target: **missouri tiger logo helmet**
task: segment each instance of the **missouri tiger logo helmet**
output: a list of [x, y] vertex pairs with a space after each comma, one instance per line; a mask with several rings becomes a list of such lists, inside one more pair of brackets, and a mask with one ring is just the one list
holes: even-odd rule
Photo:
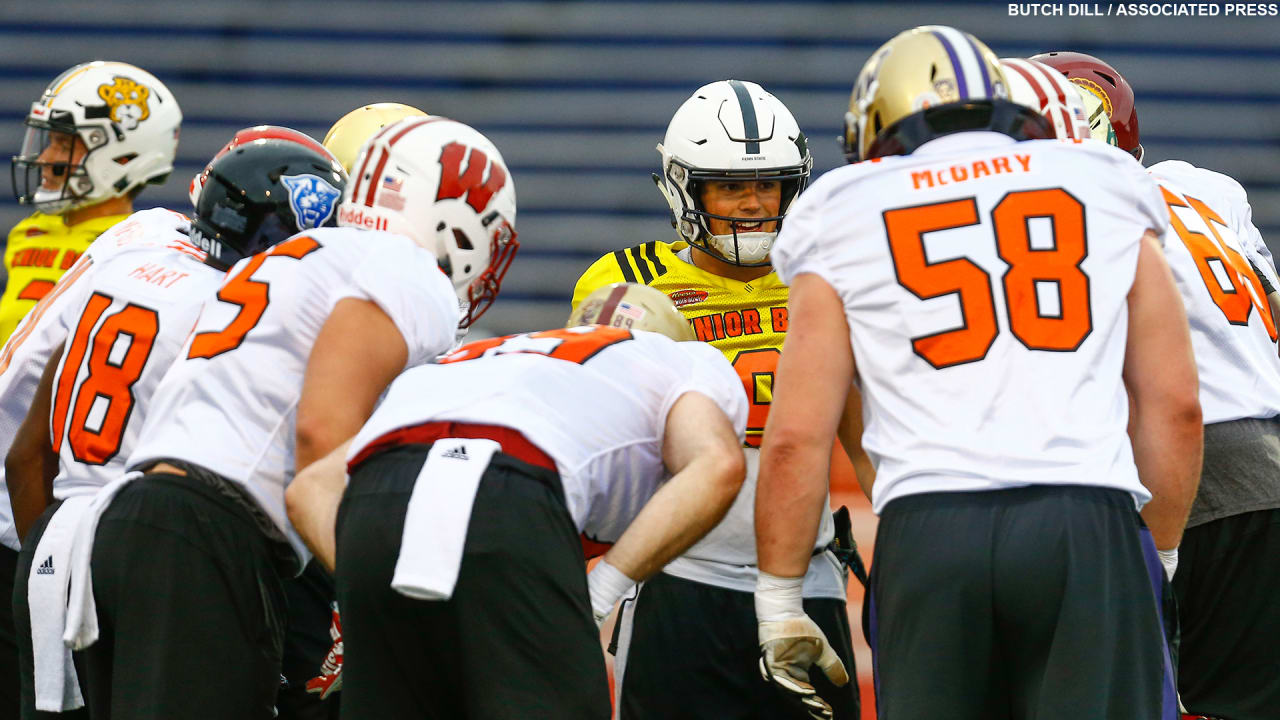
[[843, 145], [849, 163], [889, 155], [908, 154], [925, 142], [950, 133], [974, 130], [990, 130], [1022, 139], [1053, 138], [1052, 128], [1038, 112], [1010, 101], [1007, 81], [993, 52], [972, 35], [947, 26], [931, 25], [904, 31], [876, 50], [864, 65], [854, 85], [845, 122]]
[[131, 193], [147, 184], [163, 184], [173, 169], [182, 118], [181, 110], [167, 87], [151, 74], [128, 63], [97, 61], [74, 66], [54, 79], [31, 108], [25, 120], [27, 130], [20, 154], [13, 157], [12, 174], [15, 199], [46, 213], [60, 213]]

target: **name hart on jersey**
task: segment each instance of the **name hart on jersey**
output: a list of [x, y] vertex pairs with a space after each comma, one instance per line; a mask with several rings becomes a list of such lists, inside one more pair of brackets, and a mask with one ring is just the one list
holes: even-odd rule
[[[68, 270], [80, 256], [80, 252], [70, 249], [64, 250], [60, 248], [38, 247], [24, 248], [16, 253], [10, 267], [37, 267], [52, 268], [56, 264], [61, 270]], [[64, 253], [60, 262], [58, 260], [59, 253]]]
[[[765, 332], [761, 325], [762, 317], [759, 309], [749, 308], [741, 310], [733, 310], [690, 318], [691, 324], [698, 340], [704, 342]], [[788, 324], [788, 311], [785, 306], [769, 308], [769, 320], [772, 332], [779, 333], [787, 332]]]
[[966, 164], [952, 165], [946, 168], [928, 168], [911, 173], [912, 190], [927, 189], [956, 184], [993, 175], [1030, 172], [1031, 155], [1014, 154], [985, 159], [975, 160]]
[[182, 279], [189, 276], [189, 273], [179, 271], [157, 263], [146, 263], [135, 268], [129, 273], [129, 277], [165, 288], [169, 288]]

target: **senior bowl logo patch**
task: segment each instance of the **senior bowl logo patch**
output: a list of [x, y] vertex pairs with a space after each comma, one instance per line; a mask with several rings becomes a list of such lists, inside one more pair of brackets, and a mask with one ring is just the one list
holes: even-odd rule
[[670, 293], [669, 297], [677, 308], [699, 303], [705, 301], [709, 296], [708, 292], [692, 289], [685, 289]]
[[110, 119], [128, 131], [136, 129], [141, 121], [145, 120], [150, 116], [148, 102], [151, 91], [146, 87], [125, 76], [114, 76], [112, 84], [102, 84], [97, 89], [99, 97], [106, 103]]
[[320, 177], [312, 174], [301, 174], [292, 176], [282, 176], [281, 181], [289, 192], [290, 205], [295, 215], [297, 228], [302, 231], [322, 226], [332, 215], [342, 193]]

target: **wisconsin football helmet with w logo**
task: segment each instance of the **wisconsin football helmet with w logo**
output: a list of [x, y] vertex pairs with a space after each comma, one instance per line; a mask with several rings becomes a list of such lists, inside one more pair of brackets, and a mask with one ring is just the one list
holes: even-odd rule
[[854, 87], [845, 120], [844, 151], [849, 163], [890, 155], [908, 154], [924, 143], [941, 136], [957, 132], [983, 130], [999, 132], [1020, 139], [1053, 138], [1052, 126], [1034, 109], [1009, 101], [1008, 83], [993, 52], [972, 35], [946, 26], [930, 25], [904, 31], [879, 48], [862, 68]]
[[465, 310], [459, 328], [470, 327], [495, 301], [503, 279], [519, 246], [515, 233], [516, 199], [514, 184], [500, 152], [484, 135], [464, 124], [436, 116], [406, 118], [383, 128], [364, 145], [354, 165], [356, 172], [339, 208], [338, 225], [382, 230], [406, 236], [434, 253], [442, 269], [449, 277]]
[[1017, 58], [1001, 58], [999, 62], [1005, 74], [1012, 101], [1034, 108], [1053, 124], [1055, 135], [1060, 139], [1083, 140], [1091, 137], [1090, 122], [1084, 100], [1076, 86], [1063, 75], [1049, 66], [1036, 61]]
[[[680, 236], [691, 245], [704, 249], [730, 264], [742, 266], [767, 265], [772, 243], [793, 200], [806, 186], [813, 163], [805, 137], [787, 107], [756, 83], [728, 79], [702, 86], [676, 110], [663, 141], [657, 148], [662, 158], [662, 176], [653, 177], [671, 209], [674, 224]], [[702, 203], [702, 186], [706, 181], [767, 181], [781, 183], [781, 199], [777, 216], [745, 218], [710, 214]], [[728, 234], [713, 234], [708, 219], [726, 220], [732, 231]], [[766, 227], [775, 222], [773, 231], [738, 232], [738, 225]]]
[[[172, 170], [183, 116], [176, 101], [165, 85], [148, 72], [127, 63], [96, 61], [71, 67], [51, 82], [37, 101], [33, 103], [25, 121], [27, 132], [19, 155], [13, 157], [11, 169], [14, 194], [19, 203], [33, 205], [40, 212], [56, 214], [127, 194], [146, 184], [163, 184]], [[69, 135], [72, 142], [55, 143], [56, 138], [66, 140]]]

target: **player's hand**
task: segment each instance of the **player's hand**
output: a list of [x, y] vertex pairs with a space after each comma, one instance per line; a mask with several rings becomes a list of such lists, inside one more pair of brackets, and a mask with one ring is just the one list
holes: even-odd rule
[[822, 631], [806, 614], [805, 616], [760, 622], [758, 628], [761, 651], [759, 666], [762, 677], [798, 702], [811, 717], [820, 720], [832, 720], [832, 708], [816, 692], [809, 680], [810, 667], [816, 664], [834, 685], [843, 686], [849, 681], [848, 673]]
[[342, 671], [344, 652], [344, 646], [341, 630], [341, 622], [336, 602], [333, 606], [330, 634], [334, 642], [320, 669], [320, 675], [306, 682], [306, 692], [319, 694], [321, 699], [326, 699], [333, 693], [341, 689], [342, 685]]

